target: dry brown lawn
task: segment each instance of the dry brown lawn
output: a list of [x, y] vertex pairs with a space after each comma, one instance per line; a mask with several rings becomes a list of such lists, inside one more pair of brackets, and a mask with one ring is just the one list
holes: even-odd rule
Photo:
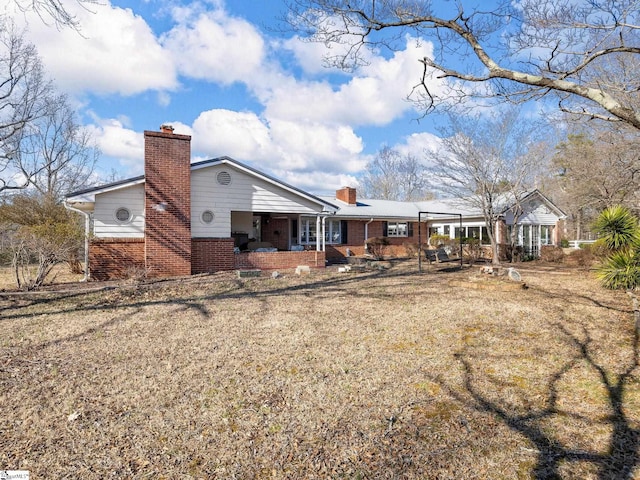
[[128, 284], [92, 293], [69, 287], [60, 292], [19, 295], [0, 294], [0, 468], [29, 470], [32, 478], [103, 479], [107, 478], [334, 479], [518, 479], [541, 478], [592, 479], [640, 478], [640, 388], [638, 350], [629, 298], [623, 293], [602, 290], [589, 272], [561, 265], [523, 264], [518, 267], [529, 289], [507, 290], [487, 276], [481, 284], [468, 282], [477, 270], [417, 272], [416, 263], [404, 260], [383, 271], [340, 274], [332, 268], [309, 275], [239, 279], [231, 273], [144, 284]]

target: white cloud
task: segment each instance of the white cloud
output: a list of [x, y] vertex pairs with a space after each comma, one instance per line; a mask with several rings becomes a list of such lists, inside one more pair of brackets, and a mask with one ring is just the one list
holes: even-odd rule
[[227, 110], [218, 109], [204, 112], [196, 119], [193, 125], [192, 151], [202, 157], [209, 158], [226, 155], [240, 161], [249, 163], [254, 167], [282, 178], [305, 178], [304, 183], [319, 186], [326, 183], [319, 178], [332, 178], [335, 184], [341, 179], [350, 178], [364, 167], [366, 162], [362, 156], [363, 145], [361, 140], [350, 127], [341, 125], [334, 126], [323, 124], [277, 120], [267, 122], [251, 112], [235, 112]]
[[231, 17], [221, 10], [203, 12], [198, 9], [175, 8], [174, 17], [179, 23], [161, 38], [166, 49], [170, 51], [181, 74], [192, 78], [209, 80], [223, 84], [230, 84], [237, 81], [245, 82], [259, 71], [264, 55], [264, 42], [260, 34], [253, 25], [242, 19]]
[[69, 28], [56, 29], [46, 25], [33, 13], [26, 15], [29, 26], [28, 38], [36, 45], [49, 73], [55, 80], [60, 89], [77, 95], [83, 92], [130, 95], [150, 90], [174, 90], [178, 84], [175, 69], [171, 59], [163, 50], [146, 21], [128, 9], [117, 8], [107, 3], [95, 3], [89, 10], [73, 2], [64, 5], [76, 15], [82, 27], [81, 33]]
[[[275, 48], [280, 48], [290, 51], [293, 55], [297, 63], [303, 70], [306, 74], [315, 75], [321, 74], [342, 72], [339, 68], [330, 64], [327, 60], [331, 57], [346, 53], [348, 46], [337, 44], [329, 48], [324, 43], [306, 41], [297, 36], [295, 36], [282, 42]], [[367, 59], [371, 56], [367, 54]]]
[[358, 158], [363, 148], [362, 139], [357, 136], [350, 127], [342, 125], [333, 125], [310, 122], [296, 121], [272, 120], [270, 124], [272, 137], [280, 152], [279, 167], [297, 171], [321, 171], [335, 174], [344, 172], [351, 173], [359, 171], [364, 165]]
[[331, 174], [320, 171], [316, 172], [312, 175], [302, 172], [292, 172], [284, 170], [276, 170], [273, 174], [279, 179], [291, 185], [313, 194], [324, 196], [335, 196], [335, 191], [345, 186], [357, 187], [358, 181], [355, 176], [343, 174]]
[[126, 127], [120, 120], [114, 119], [106, 119], [94, 118], [95, 123], [86, 127], [101, 150], [104, 157], [110, 158], [109, 166], [103, 157], [102, 165], [110, 167], [116, 170], [125, 170], [125, 175], [138, 175], [143, 173], [144, 167], [144, 140], [143, 135]]
[[241, 161], [254, 159], [259, 160], [269, 157], [273, 152], [273, 147], [268, 128], [257, 115], [251, 112], [237, 112], [220, 109], [215, 109], [201, 113], [193, 124], [193, 130], [192, 149], [197, 152], [207, 154], [213, 157], [226, 155]]
[[433, 134], [426, 132], [421, 133], [415, 133], [405, 138], [403, 143], [395, 145], [393, 148], [402, 154], [409, 154], [414, 156], [419, 159], [425, 159], [425, 151], [436, 152], [442, 148], [442, 142], [441, 138]]
[[[420, 79], [422, 68], [418, 59], [431, 54], [431, 45], [426, 43], [419, 43], [414, 39], [407, 37], [405, 50], [396, 52], [389, 60], [380, 56], [371, 57], [369, 66], [361, 68], [351, 80], [337, 87], [326, 82], [316, 81], [297, 82], [292, 79], [274, 86], [269, 98], [265, 99], [266, 108], [265, 113], [266, 118], [301, 119], [308, 121], [341, 123], [354, 126], [373, 125], [385, 125], [415, 107], [405, 99]], [[432, 87], [436, 90], [440, 89], [441, 81], [434, 80]]]

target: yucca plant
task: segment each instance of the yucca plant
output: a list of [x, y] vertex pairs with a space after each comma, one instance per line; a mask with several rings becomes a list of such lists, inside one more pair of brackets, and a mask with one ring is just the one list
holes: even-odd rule
[[594, 224], [594, 230], [600, 234], [602, 242], [610, 252], [601, 265], [595, 272], [604, 287], [611, 289], [637, 290], [640, 286], [640, 228], [637, 219], [628, 208], [620, 206], [614, 206], [608, 208], [601, 213]]
[[627, 252], [615, 252], [609, 256], [601, 266], [597, 269], [596, 273], [603, 286], [610, 289], [619, 289], [632, 290], [640, 287], [640, 257], [635, 254], [630, 254]]
[[598, 217], [594, 223], [594, 230], [599, 234], [601, 239], [609, 250], [614, 252], [631, 249], [640, 245], [640, 231], [638, 225], [638, 220], [628, 208], [619, 205], [606, 208]]

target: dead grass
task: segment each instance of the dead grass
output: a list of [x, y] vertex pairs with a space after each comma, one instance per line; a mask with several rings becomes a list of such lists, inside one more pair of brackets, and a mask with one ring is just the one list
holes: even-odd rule
[[[45, 283], [48, 285], [77, 282], [84, 278], [82, 274], [72, 274], [67, 264], [59, 264], [54, 267], [51, 275], [47, 279]], [[16, 290], [16, 282], [14, 273], [11, 267], [7, 266], [0, 266], [0, 291]], [[34, 272], [37, 267], [34, 264]]]
[[529, 288], [520, 291], [458, 287], [476, 270], [418, 273], [415, 262], [398, 262], [390, 270], [343, 274], [315, 271], [310, 275], [239, 279], [230, 273], [151, 284], [129, 285], [101, 292], [0, 296], [0, 468], [29, 470], [34, 478], [369, 478], [505, 479], [522, 478], [639, 478], [640, 382], [638, 376], [638, 353], [629, 300], [624, 294], [601, 290], [589, 274], [560, 265], [523, 264], [519, 269]]

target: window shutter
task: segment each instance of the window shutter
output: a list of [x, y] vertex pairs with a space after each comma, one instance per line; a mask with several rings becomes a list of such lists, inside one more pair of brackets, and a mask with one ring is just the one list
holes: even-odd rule
[[408, 237], [413, 237], [413, 222], [408, 222], [407, 233]]
[[349, 223], [345, 220], [340, 221], [341, 235], [341, 243], [344, 244], [348, 244], [347, 223]]
[[383, 222], [383, 229], [382, 236], [386, 237], [387, 235], [388, 237], [388, 222]]

